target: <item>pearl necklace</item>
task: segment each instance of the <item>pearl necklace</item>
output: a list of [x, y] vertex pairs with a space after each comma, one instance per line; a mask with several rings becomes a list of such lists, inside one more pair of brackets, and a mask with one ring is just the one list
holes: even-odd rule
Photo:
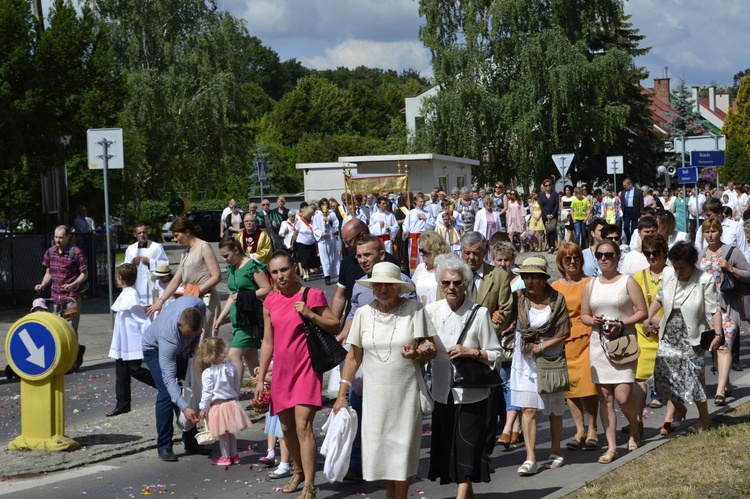
[[[379, 310], [377, 301], [372, 307], [373, 317], [373, 325], [371, 333], [371, 342], [376, 356], [381, 363], [387, 363], [392, 355], [392, 344], [397, 325], [397, 313], [404, 305], [406, 301], [403, 301], [390, 312], [384, 313]], [[390, 325], [392, 322], [392, 329], [389, 341], [387, 354], [384, 359], [380, 355], [375, 342], [375, 323], [380, 323]]]

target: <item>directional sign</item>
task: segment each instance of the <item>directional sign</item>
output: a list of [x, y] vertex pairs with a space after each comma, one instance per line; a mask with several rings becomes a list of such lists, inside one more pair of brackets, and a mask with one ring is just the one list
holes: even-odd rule
[[690, 167], [686, 168], [677, 168], [678, 184], [693, 184], [697, 183], [698, 179], [698, 173], [696, 167]]
[[608, 156], [606, 160], [607, 168], [607, 173], [612, 175], [615, 174], [624, 174], [624, 160], [623, 156]]
[[724, 166], [724, 151], [693, 151], [691, 154], [691, 165], [695, 167], [703, 167]]
[[259, 182], [263, 183], [267, 182], [268, 179], [267, 174], [267, 164], [268, 163], [259, 161], [258, 163], [257, 161], [257, 168], [258, 178]]
[[43, 324], [35, 322], [26, 322], [11, 332], [8, 344], [8, 354], [19, 374], [25, 374], [33, 377], [42, 376], [52, 368], [58, 353], [57, 341], [51, 331]]
[[564, 154], [558, 154], [552, 155], [552, 159], [557, 167], [563, 180], [573, 161], [575, 154], [573, 153], [566, 153]]
[[701, 136], [679, 137], [675, 137], [669, 147], [664, 149], [668, 152], [674, 152], [679, 153], [683, 151], [683, 139], [684, 141], [684, 149], [686, 153], [694, 151], [719, 150], [726, 150], [726, 136], [721, 135], [719, 136]]
[[112, 129], [88, 129], [87, 135], [88, 165], [90, 169], [102, 170], [104, 168], [102, 140], [106, 140], [109, 143], [108, 148], [108, 154], [110, 157], [107, 166], [108, 170], [124, 168], [124, 160], [123, 135], [121, 127]]

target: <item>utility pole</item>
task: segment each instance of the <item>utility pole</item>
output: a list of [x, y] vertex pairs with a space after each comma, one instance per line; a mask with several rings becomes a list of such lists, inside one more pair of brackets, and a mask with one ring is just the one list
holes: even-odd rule
[[42, 10], [42, 0], [31, 0], [32, 14], [36, 19], [36, 23], [37, 35], [40, 37], [44, 30], [44, 20]]

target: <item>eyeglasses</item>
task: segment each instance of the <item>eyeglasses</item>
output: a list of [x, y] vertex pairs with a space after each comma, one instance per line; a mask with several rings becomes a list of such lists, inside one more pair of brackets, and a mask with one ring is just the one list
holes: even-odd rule
[[270, 206], [270, 203], [261, 203], [261, 206]]
[[604, 238], [605, 240], [613, 242], [619, 242], [620, 238], [617, 236], [609, 236]]
[[577, 261], [578, 261], [582, 258], [580, 256], [574, 255], [571, 255], [563, 257], [563, 262], [566, 263], [571, 263]]
[[495, 189], [502, 189], [503, 187], [499, 185], [494, 186]]
[[441, 280], [441, 285], [446, 288], [451, 286], [452, 285], [456, 287], [460, 287], [463, 283], [463, 280]]
[[358, 234], [349, 239], [343, 239], [344, 244], [347, 246], [352, 246], [354, 241], [358, 238], [360, 234]]
[[424, 256], [429, 255], [429, 252], [426, 250], [422, 248], [421, 248], [418, 250], [420, 255]]
[[648, 258], [655, 257], [655, 258], [660, 257], [662, 253], [661, 250], [652, 250], [654, 251], [642, 250], [643, 254]]
[[612, 252], [595, 252], [594, 255], [597, 260], [605, 259], [608, 260], [614, 259], [616, 253]]

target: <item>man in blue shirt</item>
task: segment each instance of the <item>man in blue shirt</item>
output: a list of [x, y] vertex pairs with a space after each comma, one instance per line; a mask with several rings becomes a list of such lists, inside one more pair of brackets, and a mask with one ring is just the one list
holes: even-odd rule
[[[155, 406], [157, 434], [157, 447], [159, 458], [168, 462], [173, 462], [178, 460], [173, 451], [173, 418], [176, 410], [182, 412], [188, 421], [198, 422], [198, 416], [182, 396], [178, 379], [184, 379], [188, 363], [188, 358], [198, 345], [207, 308], [201, 299], [193, 296], [183, 296], [176, 300], [162, 311], [144, 332], [142, 340], [144, 360], [150, 370], [158, 391]], [[183, 432], [183, 441], [186, 453], [203, 454], [210, 454], [210, 449], [206, 449], [198, 445], [194, 437], [198, 430], [194, 428], [187, 432]]]

